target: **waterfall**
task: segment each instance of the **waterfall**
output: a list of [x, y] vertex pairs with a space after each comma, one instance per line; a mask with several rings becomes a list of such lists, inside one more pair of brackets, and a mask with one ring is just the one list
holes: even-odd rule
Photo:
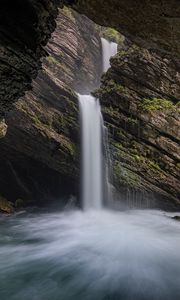
[[110, 65], [110, 57], [114, 56], [117, 52], [117, 47], [118, 47], [117, 43], [112, 42], [105, 40], [107, 39], [101, 38], [102, 48], [103, 64], [103, 72], [105, 72], [109, 69]]
[[81, 118], [82, 134], [82, 203], [83, 207], [85, 210], [93, 208], [98, 209], [102, 208], [102, 190], [103, 192], [102, 183], [102, 117], [100, 108], [99, 101], [90, 95], [79, 95], [80, 114]]
[[[109, 177], [107, 157], [107, 134], [105, 133], [107, 130], [104, 125], [103, 119], [100, 106], [99, 101], [90, 95], [78, 95], [79, 100], [79, 104], [81, 121], [81, 130], [82, 152], [82, 163], [81, 161], [82, 169], [81, 185], [82, 187], [82, 206], [84, 210], [93, 209], [101, 209], [103, 205], [105, 198], [104, 196], [105, 194], [107, 199], [109, 195], [110, 197], [109, 188], [110, 184], [108, 178]], [[102, 47], [103, 69], [104, 73], [110, 66], [109, 61], [110, 57], [117, 53], [117, 44], [106, 40], [102, 37]], [[105, 160], [103, 157], [103, 146], [105, 149]]]

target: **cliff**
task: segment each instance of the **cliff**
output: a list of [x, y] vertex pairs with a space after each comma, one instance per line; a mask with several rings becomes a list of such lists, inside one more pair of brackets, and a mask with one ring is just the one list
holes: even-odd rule
[[127, 0], [129, 1], [119, 0], [110, 0], [106, 1], [100, 0], [95, 1], [71, 0], [62, 1], [60, 0], [0, 0], [0, 76], [1, 80], [0, 89], [0, 118], [1, 120], [12, 107], [12, 103], [18, 100], [18, 98], [24, 95], [25, 91], [31, 89], [31, 81], [37, 77], [38, 70], [41, 68], [41, 58], [46, 55], [44, 47], [55, 29], [56, 23], [55, 21], [58, 13], [58, 7], [62, 7], [64, 4], [68, 4], [82, 14], [86, 15], [97, 23], [104, 26], [114, 27], [131, 40], [141, 46], [150, 49], [158, 49], [169, 53], [173, 56], [179, 57], [180, 51], [180, 8], [178, 0], [148, 1], [150, 0], [141, 1]]
[[111, 59], [111, 67], [107, 73], [103, 77], [101, 87], [96, 94], [100, 99], [103, 109], [104, 117], [110, 133], [111, 150], [113, 155], [113, 172], [114, 176], [113, 181], [117, 189], [121, 190], [121, 197], [127, 198], [130, 193], [133, 199], [133, 193], [137, 195], [135, 200], [141, 202], [141, 198], [154, 199], [155, 201], [152, 206], [161, 205], [166, 207], [168, 199], [172, 205], [179, 203], [179, 178], [180, 174], [179, 169], [179, 138], [180, 140], [179, 129], [180, 121], [179, 114], [180, 80], [179, 65], [178, 61], [164, 54], [146, 50], [132, 44], [126, 41], [126, 44], [115, 57]]
[[7, 134], [0, 142], [0, 149], [1, 153], [0, 162], [0, 192], [10, 200], [14, 201], [20, 197], [28, 201], [33, 200], [44, 203], [46, 199], [51, 200], [60, 196], [74, 194], [78, 195], [79, 165], [79, 133], [78, 104], [77, 97], [74, 91], [81, 92], [86, 92], [97, 87], [100, 79], [101, 65], [101, 44], [99, 35], [95, 30], [95, 24], [85, 17], [66, 9], [59, 11], [56, 30], [46, 48], [49, 55], [43, 62], [43, 67], [37, 78], [33, 83], [32, 91], [27, 92], [25, 97], [19, 99], [9, 114], [7, 114], [6, 121], [8, 128]]

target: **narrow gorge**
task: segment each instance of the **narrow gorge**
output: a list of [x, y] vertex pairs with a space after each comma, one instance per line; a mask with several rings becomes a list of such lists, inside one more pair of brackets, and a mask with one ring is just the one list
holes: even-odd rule
[[168, 1], [96, 0], [15, 0], [12, 5], [10, 0], [3, 0], [0, 4], [0, 190], [0, 300], [180, 300], [180, 269], [179, 265], [180, 253], [179, 223], [180, 217], [180, 101], [180, 35], [180, 7], [178, 0]]

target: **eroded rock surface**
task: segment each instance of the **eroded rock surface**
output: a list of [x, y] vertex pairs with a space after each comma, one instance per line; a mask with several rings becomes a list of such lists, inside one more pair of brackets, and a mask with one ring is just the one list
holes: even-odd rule
[[19, 198], [29, 201], [34, 200], [44, 203], [46, 199], [50, 199], [57, 198], [61, 195], [78, 194], [79, 166], [79, 129], [78, 104], [77, 97], [74, 90], [81, 92], [85, 84], [85, 92], [96, 87], [100, 78], [101, 60], [101, 47], [100, 38], [94, 29], [94, 23], [84, 17], [65, 9], [60, 11], [57, 20], [57, 28], [52, 37], [46, 49], [49, 55], [43, 62], [43, 68], [36, 80], [33, 83], [33, 89], [29, 92], [17, 102], [13, 110], [7, 115], [6, 120], [8, 127], [8, 131], [5, 138], [1, 139], [0, 144], [1, 157], [0, 158], [0, 190], [7, 198], [14, 201]]
[[128, 43], [111, 61], [111, 68], [103, 78], [101, 87], [97, 94], [100, 99], [103, 109], [105, 119], [110, 132], [111, 144], [111, 148], [113, 155], [113, 165], [114, 183], [117, 188], [121, 190], [121, 194], [127, 197], [131, 191], [137, 192], [136, 200], [138, 203], [139, 191], [145, 197], [151, 194], [151, 198], [162, 199], [162, 203], [165, 207], [167, 203], [166, 200], [171, 200], [171, 203], [175, 205], [179, 202], [179, 180], [180, 174], [179, 170], [180, 164], [179, 150], [180, 130], [179, 105], [180, 89], [180, 67], [177, 61], [164, 54], [160, 55], [153, 51], [149, 51]]
[[134, 42], [146, 48], [160, 49], [172, 53], [178, 57], [180, 54], [180, 6], [178, 0], [161, 0], [163, 1], [156, 0], [150, 1], [152, 0], [110, 0], [106, 1], [102, 0], [91, 0], [87, 1], [81, 0], [69, 0], [63, 1], [70, 4], [73, 8], [86, 15], [95, 22], [103, 26], [107, 26], [116, 28], [119, 31]]
[[143, 1], [139, 0], [136, 1], [132, 0], [110, 0], [106, 1], [100, 0], [92, 0], [88, 1], [80, 0], [18, 0], [0, 0], [0, 77], [1, 81], [0, 88], [0, 119], [2, 119], [8, 110], [12, 108], [12, 103], [22, 96], [23, 96], [25, 91], [31, 89], [31, 81], [36, 78], [37, 73], [41, 66], [40, 60], [45, 54], [44, 47], [49, 39], [56, 26], [57, 8], [67, 3], [73, 7], [78, 11], [86, 15], [97, 23], [101, 25], [115, 28], [134, 42], [146, 48], [159, 49], [171, 53], [171, 55], [179, 57], [180, 53], [180, 9], [179, 0], [166, 0], [160, 1], [156, 0], [152, 1], [148, 0]]

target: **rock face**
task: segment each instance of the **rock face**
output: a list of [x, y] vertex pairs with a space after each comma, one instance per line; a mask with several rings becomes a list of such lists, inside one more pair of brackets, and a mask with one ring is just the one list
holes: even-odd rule
[[106, 1], [102, 0], [91, 0], [87, 1], [81, 0], [68, 0], [64, 3], [68, 3], [79, 12], [86, 15], [95, 22], [103, 26], [113, 27], [137, 44], [150, 49], [159, 49], [170, 52], [177, 56], [180, 56], [180, 6], [178, 0], [161, 0], [163, 1], [155, 0], [152, 1], [148, 0], [140, 1], [142, 0], [110, 0]]
[[46, 49], [49, 55], [43, 62], [43, 68], [36, 80], [33, 83], [33, 89], [17, 102], [14, 108], [6, 117], [6, 122], [8, 126], [8, 130], [6, 136], [0, 140], [0, 146], [1, 155], [0, 160], [0, 191], [9, 200], [14, 201], [19, 198], [29, 201], [33, 200], [44, 203], [46, 199], [50, 200], [65, 195], [74, 194], [78, 195], [78, 189], [77, 180], [79, 180], [79, 135], [78, 104], [77, 97], [73, 90], [83, 93], [81, 82], [89, 82], [84, 92], [97, 86], [98, 81], [100, 77], [101, 61], [101, 47], [100, 38], [94, 28], [94, 23], [84, 17], [65, 9], [60, 11], [57, 20], [57, 28], [52, 37]]
[[39, 69], [41, 65], [40, 59], [45, 53], [43, 47], [47, 42], [55, 28], [55, 19], [57, 15], [57, 8], [54, 1], [43, 0], [32, 1], [34, 0], [2, 0], [0, 3], [0, 77], [1, 81], [0, 88], [0, 120], [11, 107], [13, 102], [23, 95], [26, 90], [30, 89], [32, 78], [36, 78]]
[[180, 9], [179, 0], [165, 0], [161, 1], [157, 0], [152, 1], [148, 0], [143, 1], [139, 0], [110, 0], [106, 1], [100, 0], [91, 0], [89, 1], [79, 0], [15, 0], [0, 0], [0, 76], [1, 80], [0, 91], [0, 119], [2, 119], [7, 111], [11, 108], [13, 102], [23, 95], [25, 91], [31, 89], [31, 80], [37, 77], [37, 72], [41, 66], [40, 58], [45, 55], [44, 47], [55, 28], [55, 20], [57, 16], [57, 7], [67, 3], [72, 6], [78, 11], [85, 14], [99, 24], [115, 28], [136, 43], [146, 48], [160, 49], [179, 57], [180, 51]]
[[[98, 87], [101, 69], [101, 49], [100, 38], [96, 31], [95, 25], [85, 17], [66, 9], [60, 11], [57, 20], [57, 28], [45, 50], [43, 48], [55, 25], [54, 20], [57, 14], [56, 6], [58, 1], [19, 1], [16, 8], [7, 17], [8, 7], [2, 11], [6, 16], [4, 20], [9, 20], [6, 27], [5, 21], [2, 22], [3, 33], [1, 41], [3, 45], [0, 52], [0, 74], [2, 81], [0, 94], [2, 103], [1, 115], [10, 108], [9, 104], [23, 94], [25, 89], [30, 88], [32, 77], [36, 77], [40, 65], [40, 59], [47, 51], [50, 55], [43, 61], [43, 67], [38, 77], [33, 83], [33, 89], [18, 101], [11, 112], [0, 123], [0, 149], [1, 153], [0, 162], [0, 193], [14, 203], [18, 198], [29, 201], [33, 200], [43, 203], [47, 200], [78, 193], [79, 171], [79, 133], [78, 106], [77, 97], [74, 90], [80, 93], [86, 93]], [[178, 37], [176, 22], [174, 31], [170, 37], [169, 27], [175, 18], [168, 17], [178, 15], [177, 0], [168, 4], [166, 0], [161, 9], [157, 1], [145, 1], [149, 10], [140, 2], [111, 1], [103, 2], [99, 0], [93, 1], [71, 2], [78, 11], [84, 12], [99, 23], [113, 26], [119, 29], [139, 44], [157, 50], [146, 50], [135, 45], [126, 40], [125, 44], [116, 57], [111, 60], [111, 68], [103, 77], [101, 88], [96, 93], [100, 99], [102, 105], [104, 117], [110, 133], [110, 146], [113, 157], [113, 182], [117, 190], [121, 192], [121, 197], [128, 201], [133, 198], [137, 202], [151, 197], [158, 206], [175, 208], [179, 203], [179, 188], [178, 184], [179, 174], [179, 103], [180, 89], [179, 60], [167, 53], [178, 51], [178, 45], [176, 41], [172, 44], [174, 36]], [[23, 21], [18, 17], [21, 5], [26, 12]], [[145, 21], [146, 17], [148, 22], [153, 21], [152, 29]], [[141, 19], [138, 8], [143, 7]], [[22, 28], [22, 21], [27, 25]], [[14, 34], [13, 27], [18, 29]], [[165, 12], [169, 8], [169, 16]], [[120, 22], [117, 13], [121, 16]], [[157, 15], [160, 19], [157, 23]]]
[[101, 87], [97, 93], [103, 107], [104, 117], [110, 132], [111, 149], [113, 154], [113, 172], [114, 176], [113, 181], [117, 189], [121, 190], [121, 197], [128, 198], [132, 191], [136, 196], [135, 202], [141, 201], [141, 196], [148, 199], [150, 194], [152, 199], [157, 199], [161, 200], [158, 205], [165, 207], [168, 206], [166, 200], [170, 200], [170, 203], [175, 206], [179, 203], [179, 178], [180, 174], [179, 169], [180, 165], [179, 148], [180, 133], [179, 129], [180, 121], [179, 115], [180, 79], [180, 66], [176, 60], [172, 60], [168, 55], [160, 55], [153, 51], [149, 51], [138, 47], [130, 43], [126, 43], [126, 45], [115, 57], [111, 59], [111, 69], [104, 75]]

